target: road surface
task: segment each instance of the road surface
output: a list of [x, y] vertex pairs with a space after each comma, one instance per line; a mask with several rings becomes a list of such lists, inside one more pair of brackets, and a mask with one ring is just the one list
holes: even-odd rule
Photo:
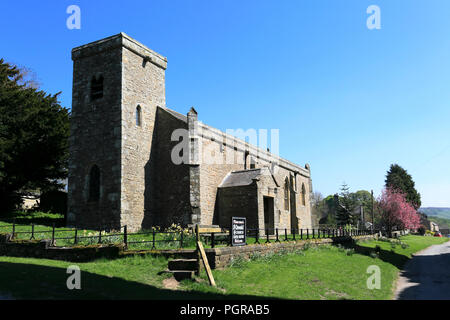
[[400, 274], [396, 288], [395, 299], [400, 300], [450, 300], [450, 241], [440, 245], [435, 245], [425, 249], [415, 254], [413, 258], [405, 265], [405, 269]]

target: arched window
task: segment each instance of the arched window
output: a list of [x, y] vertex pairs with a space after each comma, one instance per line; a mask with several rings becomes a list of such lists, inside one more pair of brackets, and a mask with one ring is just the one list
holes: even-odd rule
[[94, 165], [91, 169], [89, 175], [89, 201], [98, 201], [100, 197], [100, 170], [97, 165]]
[[304, 207], [306, 204], [306, 188], [304, 184], [305, 183], [302, 183], [301, 198], [301, 202]]
[[92, 77], [91, 84], [91, 100], [95, 100], [99, 99], [103, 97], [103, 83], [104, 79], [102, 75], [101, 74], [98, 78], [95, 76]]
[[284, 204], [285, 210], [289, 210], [289, 181], [287, 177], [286, 176], [284, 187]]
[[142, 121], [141, 116], [142, 110], [141, 112], [141, 107], [139, 104], [136, 108], [136, 126], [141, 126]]

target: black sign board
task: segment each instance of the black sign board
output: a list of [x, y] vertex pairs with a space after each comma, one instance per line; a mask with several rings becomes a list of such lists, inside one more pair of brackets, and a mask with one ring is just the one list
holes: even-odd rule
[[246, 245], [246, 218], [240, 217], [232, 217], [231, 226], [232, 247], [233, 246], [241, 246]]

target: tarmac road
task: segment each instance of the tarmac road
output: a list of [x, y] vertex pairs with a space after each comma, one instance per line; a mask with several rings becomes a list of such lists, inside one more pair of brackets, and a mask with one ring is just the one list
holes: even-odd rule
[[401, 272], [397, 284], [395, 298], [397, 300], [450, 300], [450, 241], [443, 244], [431, 246], [415, 254], [413, 258], [405, 265], [405, 269]]

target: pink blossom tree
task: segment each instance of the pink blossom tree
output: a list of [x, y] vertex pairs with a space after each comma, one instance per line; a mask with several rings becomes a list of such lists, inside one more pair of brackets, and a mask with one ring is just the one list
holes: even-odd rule
[[383, 190], [378, 202], [381, 209], [381, 222], [386, 227], [389, 232], [396, 226], [399, 230], [410, 229], [416, 229], [420, 227], [420, 217], [415, 208], [406, 200], [406, 196], [403, 192], [389, 188]]

